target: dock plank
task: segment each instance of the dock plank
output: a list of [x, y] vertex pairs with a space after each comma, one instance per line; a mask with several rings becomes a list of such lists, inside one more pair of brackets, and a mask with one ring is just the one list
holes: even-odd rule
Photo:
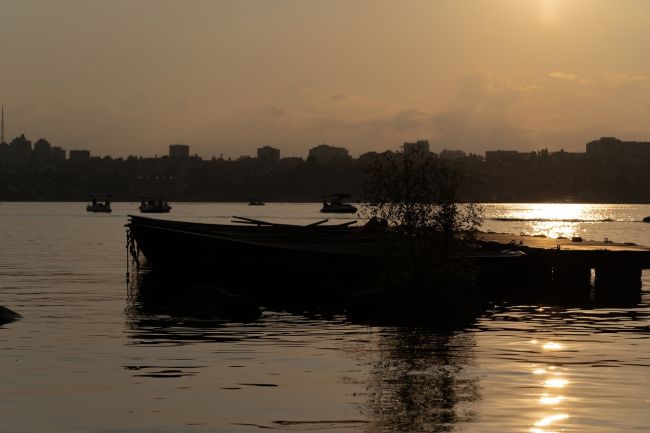
[[624, 243], [608, 241], [584, 240], [580, 242], [575, 242], [568, 238], [553, 238], [502, 233], [487, 232], [478, 234], [477, 238], [486, 242], [496, 242], [502, 244], [513, 244], [517, 246], [539, 249], [557, 249], [558, 244], [561, 250], [582, 251], [606, 251], [629, 252], [637, 252], [650, 253], [650, 247], [631, 243]]

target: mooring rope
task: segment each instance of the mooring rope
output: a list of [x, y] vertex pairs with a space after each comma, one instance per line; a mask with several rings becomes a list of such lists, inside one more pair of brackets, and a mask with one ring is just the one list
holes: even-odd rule
[[139, 254], [140, 252], [135, 239], [132, 232], [128, 227], [126, 233], [127, 240], [126, 244], [127, 256], [127, 283], [129, 279], [129, 259], [131, 259], [135, 262], [136, 266], [136, 271], [139, 270], [140, 265], [139, 258]]

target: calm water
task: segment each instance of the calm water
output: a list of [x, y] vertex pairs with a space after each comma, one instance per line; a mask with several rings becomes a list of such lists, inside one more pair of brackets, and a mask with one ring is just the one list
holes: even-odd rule
[[[343, 316], [325, 319], [267, 311], [259, 322], [247, 324], [184, 321], [178, 318], [144, 315], [132, 295], [136, 288], [126, 283], [125, 216], [136, 211], [135, 203], [115, 203], [111, 215], [87, 214], [82, 203], [0, 203], [0, 303], [24, 314], [22, 320], [0, 327], [0, 432], [251, 432], [266, 428], [284, 431], [384, 432], [445, 431], [492, 432], [647, 432], [650, 428], [650, 297], [644, 293], [643, 302], [633, 308], [585, 309], [539, 305], [499, 307], [480, 318], [472, 328], [446, 335], [398, 328], [369, 327], [349, 324]], [[483, 229], [505, 232], [572, 236], [650, 244], [650, 226], [639, 221], [650, 214], [650, 206], [622, 205], [488, 205]], [[241, 204], [176, 204], [169, 218], [226, 223], [232, 214], [301, 223], [321, 217], [318, 204], [269, 204], [260, 208]], [[644, 272], [643, 287], [648, 290], [650, 277]]]

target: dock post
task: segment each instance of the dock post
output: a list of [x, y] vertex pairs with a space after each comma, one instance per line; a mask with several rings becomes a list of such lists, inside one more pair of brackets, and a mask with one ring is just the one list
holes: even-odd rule
[[595, 296], [596, 302], [600, 304], [617, 305], [634, 305], [640, 302], [642, 282], [641, 281], [641, 268], [621, 265], [616, 266], [602, 266], [596, 268], [595, 287]]

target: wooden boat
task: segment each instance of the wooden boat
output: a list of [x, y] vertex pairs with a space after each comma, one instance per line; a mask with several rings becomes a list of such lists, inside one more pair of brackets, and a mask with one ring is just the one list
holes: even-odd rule
[[247, 264], [254, 262], [257, 256], [268, 258], [280, 252], [284, 255], [299, 255], [307, 253], [332, 254], [339, 252], [336, 248], [351, 238], [356, 231], [349, 228], [355, 221], [334, 225], [323, 225], [329, 220], [324, 220], [305, 226], [272, 223], [241, 217], [234, 217], [239, 225], [229, 224], [210, 224], [156, 219], [130, 215], [127, 226], [138, 246], [148, 260], [153, 262], [170, 264], [184, 262], [193, 262], [193, 267], [219, 264], [215, 259], [233, 261], [233, 251], [241, 251], [246, 256], [245, 260]]
[[240, 224], [211, 224], [166, 220], [130, 215], [127, 225], [130, 237], [151, 267], [191, 275], [207, 275], [219, 282], [227, 282], [264, 284], [308, 285], [327, 279], [345, 279], [347, 274], [360, 271], [354, 266], [365, 266], [377, 256], [376, 236], [351, 226], [355, 221], [334, 225], [325, 224], [329, 220], [322, 220], [306, 226], [270, 223], [241, 217], [235, 217]]
[[356, 213], [358, 209], [354, 206], [352, 204], [346, 203], [342, 200], [351, 198], [350, 194], [335, 194], [324, 198], [323, 206], [319, 212], [326, 213]]
[[[110, 201], [111, 195], [109, 194], [90, 194], [91, 199], [91, 203], [87, 204], [86, 209], [87, 212], [104, 213], [108, 213], [113, 212], [110, 205]], [[98, 201], [97, 197], [103, 198]]]
[[254, 198], [250, 200], [248, 204], [252, 206], [262, 206], [266, 204], [261, 200], [262, 199], [257, 198]]
[[141, 197], [141, 203], [139, 207], [140, 212], [145, 213], [167, 213], [172, 209], [165, 200], [164, 202], [161, 197]]

